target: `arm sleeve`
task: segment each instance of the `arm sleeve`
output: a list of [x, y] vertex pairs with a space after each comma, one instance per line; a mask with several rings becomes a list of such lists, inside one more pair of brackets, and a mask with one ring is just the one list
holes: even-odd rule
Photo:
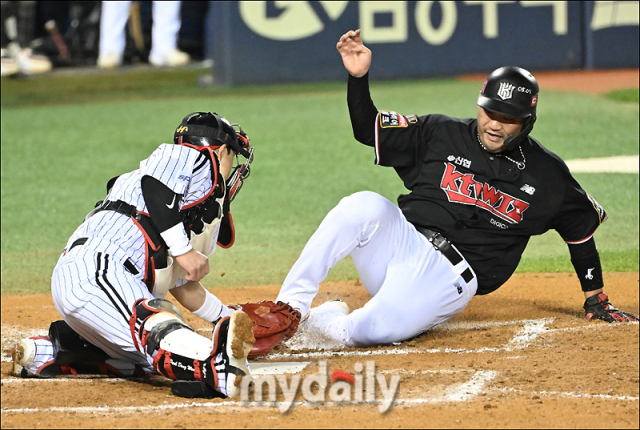
[[182, 217], [180, 213], [180, 201], [183, 195], [177, 194], [161, 182], [155, 178], [150, 176], [144, 176], [141, 180], [142, 193], [152, 222], [157, 229], [174, 255], [182, 255], [190, 250], [191, 246], [182, 223]]
[[376, 164], [385, 166], [402, 167], [411, 166], [415, 164], [417, 150], [420, 134], [420, 122], [415, 115], [404, 116], [392, 111], [378, 111], [371, 98], [367, 74], [359, 78], [349, 75], [347, 97], [350, 116], [354, 137], [360, 142], [368, 146], [374, 147], [376, 152]]
[[608, 218], [607, 213], [594, 198], [588, 195], [571, 175], [565, 163], [558, 159], [561, 164], [565, 189], [564, 197], [559, 209], [558, 213], [552, 222], [553, 228], [558, 232], [568, 245], [572, 263], [580, 281], [583, 292], [591, 291], [603, 288], [603, 283], [601, 263], [593, 235], [600, 224]]
[[594, 238], [592, 237], [585, 242], [578, 244], [568, 244], [571, 257], [571, 261], [581, 283], [582, 291], [591, 291], [603, 288], [604, 284], [603, 281], [601, 264]]
[[591, 239], [599, 225], [608, 218], [606, 211], [601, 207], [595, 199], [587, 194], [570, 174], [567, 168], [565, 179], [565, 193], [563, 201], [556, 216], [552, 222], [552, 228], [556, 230], [568, 245], [576, 245], [586, 242]]
[[377, 110], [371, 98], [369, 88], [368, 77], [368, 73], [359, 78], [349, 75], [348, 82], [347, 99], [349, 111], [354, 137], [360, 142], [365, 145], [373, 147], [375, 143], [375, 126], [377, 114]]

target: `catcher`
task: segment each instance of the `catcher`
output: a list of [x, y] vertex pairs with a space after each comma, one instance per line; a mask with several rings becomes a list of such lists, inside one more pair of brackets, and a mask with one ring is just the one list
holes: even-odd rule
[[[147, 374], [161, 374], [172, 380], [172, 393], [186, 397], [232, 397], [238, 394], [241, 376], [249, 374], [247, 357], [255, 340], [250, 319], [243, 311], [229, 308], [199, 283], [209, 272], [209, 260], [218, 245], [227, 248], [233, 246], [235, 235], [230, 206], [250, 172], [253, 150], [247, 135], [238, 124], [233, 124], [215, 113], [196, 112], [186, 116], [175, 130], [173, 144], [162, 144], [133, 171], [114, 178], [107, 183], [107, 198], [97, 203], [68, 241], [52, 274], [52, 296], [57, 310], [64, 320], [51, 323], [48, 337], [33, 337], [20, 341], [14, 352], [14, 373], [24, 377], [50, 377], [63, 374], [96, 373], [120, 376], [141, 376]], [[164, 297], [168, 292], [191, 313], [215, 325], [212, 340], [201, 336], [186, 324], [180, 310]], [[239, 156], [246, 158], [244, 163], [239, 162]]]

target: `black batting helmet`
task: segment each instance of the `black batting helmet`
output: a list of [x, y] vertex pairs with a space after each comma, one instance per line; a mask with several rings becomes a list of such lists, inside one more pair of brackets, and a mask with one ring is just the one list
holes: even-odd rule
[[217, 148], [225, 144], [231, 149], [249, 159], [250, 154], [248, 150], [249, 146], [249, 141], [245, 133], [239, 127], [239, 132], [236, 131], [231, 123], [216, 113], [204, 112], [194, 112], [184, 117], [181, 123], [177, 128], [174, 134], [174, 144], [188, 144], [197, 146]]
[[530, 133], [537, 118], [536, 112], [539, 88], [537, 81], [531, 73], [523, 68], [512, 66], [507, 66], [496, 69], [488, 76], [478, 97], [477, 104], [484, 109], [512, 117], [525, 119], [521, 131], [517, 136], [509, 137], [504, 144], [507, 149], [514, 149]]

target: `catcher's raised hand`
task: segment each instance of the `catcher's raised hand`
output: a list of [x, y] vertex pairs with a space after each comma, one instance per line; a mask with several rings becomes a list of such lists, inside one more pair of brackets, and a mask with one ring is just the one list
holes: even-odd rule
[[371, 64], [371, 51], [363, 44], [360, 33], [362, 31], [359, 29], [354, 31], [352, 30], [342, 35], [336, 46], [337, 49], [341, 55], [345, 67], [350, 74], [355, 77], [363, 77], [368, 71]]
[[608, 297], [604, 292], [587, 298], [584, 304], [585, 311], [587, 320], [592, 320], [599, 319], [610, 323], [615, 322], [624, 322], [639, 321], [638, 316], [617, 309], [608, 301]]

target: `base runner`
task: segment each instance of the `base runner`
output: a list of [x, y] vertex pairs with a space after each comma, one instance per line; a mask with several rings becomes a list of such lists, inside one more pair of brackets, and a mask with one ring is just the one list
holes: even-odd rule
[[[347, 101], [355, 139], [375, 150], [376, 164], [394, 168], [410, 193], [399, 197], [398, 206], [374, 192], [360, 192], [344, 198], [325, 218], [307, 244], [286, 278], [277, 299], [299, 310], [312, 326], [334, 340], [350, 346], [365, 346], [398, 342], [415, 336], [459, 314], [474, 296], [491, 293], [506, 282], [516, 269], [530, 237], [554, 228], [566, 242], [585, 297], [584, 307], [587, 320], [638, 321], [637, 316], [615, 309], [605, 293], [601, 266], [593, 235], [598, 226], [608, 218], [606, 212], [575, 180], [564, 162], [529, 135], [535, 122], [539, 88], [535, 78], [526, 70], [516, 67], [502, 67], [490, 74], [479, 94], [477, 118], [461, 119], [435, 114], [420, 116], [378, 110], [370, 97], [368, 79], [372, 52], [363, 44], [358, 30], [346, 32], [336, 45], [349, 74]], [[330, 301], [310, 311], [311, 303], [330, 268], [350, 254], [364, 286], [372, 297], [364, 306], [351, 312], [342, 301]]]

